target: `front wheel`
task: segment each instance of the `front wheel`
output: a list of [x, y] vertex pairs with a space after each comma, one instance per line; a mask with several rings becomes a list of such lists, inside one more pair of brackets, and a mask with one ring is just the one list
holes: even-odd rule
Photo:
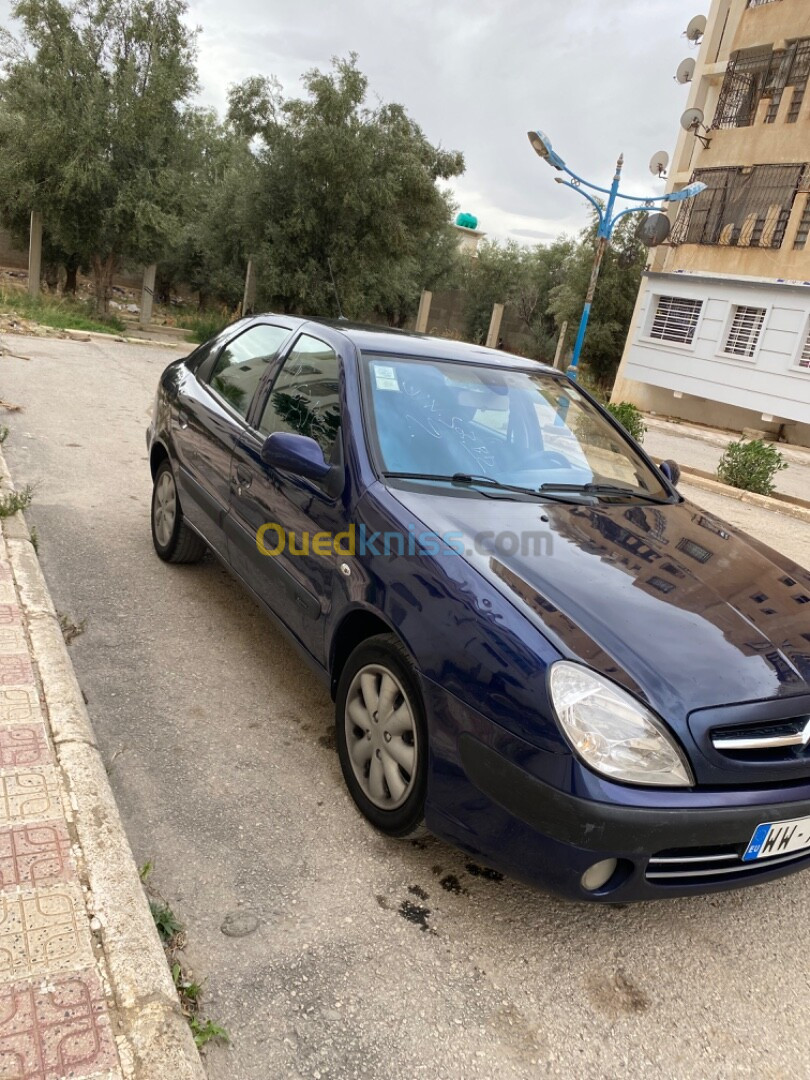
[[184, 519], [171, 466], [168, 460], [164, 460], [159, 466], [155, 476], [151, 508], [151, 528], [154, 547], [159, 557], [164, 561], [172, 563], [192, 563], [200, 561], [206, 552], [206, 544], [187, 524]]
[[336, 701], [336, 730], [338, 754], [347, 787], [360, 811], [379, 830], [393, 837], [408, 837], [420, 832], [423, 821], [427, 782], [428, 741], [424, 706], [413, 664], [405, 649], [394, 635], [379, 635], [361, 643], [350, 656], [340, 676]]

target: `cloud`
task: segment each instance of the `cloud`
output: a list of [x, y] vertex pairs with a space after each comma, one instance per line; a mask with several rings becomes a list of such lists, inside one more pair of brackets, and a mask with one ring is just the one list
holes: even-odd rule
[[[202, 103], [224, 109], [227, 86], [256, 73], [277, 75], [288, 93], [297, 93], [304, 70], [328, 66], [332, 56], [356, 51], [372, 92], [384, 100], [402, 102], [432, 141], [465, 152], [467, 172], [451, 186], [461, 209], [476, 214], [481, 228], [491, 236], [548, 237], [585, 226], [589, 207], [577, 195], [554, 184], [552, 171], [533, 154], [525, 134], [529, 128], [542, 127], [571, 167], [596, 183], [608, 186], [619, 151], [626, 153], [625, 188], [639, 194], [663, 192], [663, 183], [650, 176], [646, 165], [654, 151], [673, 148], [687, 92], [672, 80], [678, 62], [693, 50], [681, 35], [692, 11], [679, 0], [626, 0], [610, 5], [601, 0], [395, 0], [304, 0], [296, 5], [280, 0], [191, 0], [188, 25], [200, 27], [199, 58]], [[9, 0], [0, 0], [0, 23], [8, 23]]]

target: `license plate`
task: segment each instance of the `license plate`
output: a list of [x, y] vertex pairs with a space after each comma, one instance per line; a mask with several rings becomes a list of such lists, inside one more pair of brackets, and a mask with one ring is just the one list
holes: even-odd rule
[[743, 857], [743, 861], [750, 861], [788, 854], [810, 847], [810, 816], [780, 822], [760, 824], [756, 829]]

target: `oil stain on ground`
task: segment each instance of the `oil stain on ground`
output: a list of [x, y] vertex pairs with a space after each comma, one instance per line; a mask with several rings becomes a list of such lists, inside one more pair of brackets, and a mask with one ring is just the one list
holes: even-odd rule
[[623, 1015], [645, 1012], [650, 1006], [650, 1000], [646, 993], [632, 981], [622, 969], [617, 969], [612, 976], [598, 976], [591, 979], [588, 984], [588, 995], [595, 1008], [613, 1018], [617, 1018]]
[[457, 876], [453, 874], [448, 874], [440, 880], [440, 886], [446, 891], [458, 895], [469, 895], [468, 890], [462, 886]]
[[416, 904], [408, 900], [403, 900], [399, 907], [399, 914], [408, 921], [418, 926], [424, 932], [430, 933], [435, 936], [436, 932], [428, 923], [428, 919], [431, 914], [431, 910], [423, 905]]
[[495, 882], [502, 882], [504, 878], [503, 874], [490, 868], [480, 866], [474, 863], [470, 862], [465, 865], [467, 872], [473, 876], [478, 877]]

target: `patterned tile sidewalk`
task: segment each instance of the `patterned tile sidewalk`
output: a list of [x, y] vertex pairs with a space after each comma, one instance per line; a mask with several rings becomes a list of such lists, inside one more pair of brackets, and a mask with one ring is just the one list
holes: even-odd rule
[[30, 657], [29, 641], [5, 543], [0, 537], [0, 1080], [119, 1080], [122, 1074], [112, 1026], [100, 945], [95, 938], [77, 867], [79, 856], [71, 808], [63, 796], [56, 756], [48, 735], [41, 693]]

